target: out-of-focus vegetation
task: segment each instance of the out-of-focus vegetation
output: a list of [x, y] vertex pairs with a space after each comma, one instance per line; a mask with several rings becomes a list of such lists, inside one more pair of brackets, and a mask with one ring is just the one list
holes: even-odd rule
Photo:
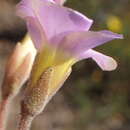
[[81, 125], [83, 130], [84, 129], [90, 130], [90, 127], [86, 126], [92, 126], [92, 130], [111, 129], [118, 130], [118, 129], [122, 130], [126, 130], [130, 129], [130, 70], [130, 13], [130, 1], [128, 0], [82, 0], [83, 1], [75, 0], [68, 0], [68, 3], [66, 5], [83, 13], [90, 18], [94, 19], [94, 23], [91, 29], [94, 30], [101, 30], [107, 29], [115, 32], [124, 34], [124, 40], [116, 40], [95, 49], [109, 55], [116, 59], [118, 63], [118, 67], [115, 71], [111, 72], [104, 72], [99, 69], [95, 63], [91, 60], [82, 61], [74, 66], [74, 71], [70, 79], [66, 84], [66, 88], [64, 88], [69, 102], [73, 103], [73, 108], [80, 110], [80, 116], [76, 119], [75, 123], [79, 125], [77, 129], [81, 129], [80, 127]]
[[[39, 118], [36, 124], [33, 125], [32, 130], [43, 130], [44, 127], [47, 130], [111, 130], [130, 130], [130, 35], [130, 0], [67, 0], [66, 6], [70, 7], [81, 12], [90, 18], [94, 20], [91, 30], [103, 30], [105, 29], [124, 34], [124, 40], [115, 40], [95, 49], [116, 59], [118, 63], [118, 67], [115, 71], [111, 72], [104, 72], [97, 66], [95, 62], [90, 59], [77, 63], [73, 68], [73, 73], [62, 88], [60, 92], [53, 99], [49, 104], [46, 109], [44, 113]], [[25, 24], [18, 18], [16, 18], [14, 10], [15, 4], [18, 0], [0, 0], [0, 55], [1, 67], [0, 71], [4, 72], [2, 68], [6, 62], [2, 59], [7, 59], [5, 55], [10, 54], [12, 48], [12, 44], [10, 48], [8, 45], [6, 50], [7, 40], [15, 42], [22, 38], [26, 31]], [[4, 43], [3, 39], [6, 40], [6, 44]], [[16, 112], [14, 108], [12, 110]], [[17, 105], [15, 108], [18, 108]], [[6, 52], [3, 51], [10, 51]], [[0, 78], [1, 81], [1, 75]]]

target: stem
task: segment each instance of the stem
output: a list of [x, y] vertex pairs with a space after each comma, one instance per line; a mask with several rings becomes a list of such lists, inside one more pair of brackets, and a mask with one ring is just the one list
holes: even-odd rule
[[10, 99], [8, 97], [4, 99], [3, 99], [0, 105], [0, 130], [5, 130], [7, 119], [8, 112], [10, 103]]
[[32, 121], [34, 117], [26, 114], [22, 114], [21, 117], [20, 121], [19, 128], [18, 130], [30, 130], [30, 129], [32, 122]]

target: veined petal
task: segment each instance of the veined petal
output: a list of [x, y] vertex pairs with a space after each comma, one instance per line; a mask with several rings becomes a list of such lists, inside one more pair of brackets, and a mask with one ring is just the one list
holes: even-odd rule
[[82, 32], [84, 31], [80, 32], [74, 32], [67, 35], [61, 40], [61, 44], [59, 44], [59, 48], [65, 51], [71, 55], [74, 56], [79, 57], [77, 56], [81, 55], [88, 50], [103, 44], [106, 42], [110, 41], [114, 39], [122, 39], [123, 37], [122, 35], [118, 34], [108, 31], [96, 31], [98, 32], [90, 31], [85, 32], [87, 31]]
[[84, 54], [79, 57], [79, 60], [88, 59], [86, 58], [91, 58], [99, 65], [101, 69], [107, 71], [111, 71], [116, 69], [117, 65], [116, 61], [111, 57], [105, 55], [99, 52], [92, 50], [94, 49], [89, 49], [89, 50], [84, 53]]
[[67, 32], [76, 31], [84, 30], [88, 31], [92, 23], [92, 20], [89, 19], [84, 16], [78, 12], [65, 7], [59, 6], [55, 4], [49, 4], [51, 5], [46, 5], [42, 6], [41, 10], [39, 9], [40, 10], [38, 14], [41, 15], [39, 17], [40, 22], [43, 27], [45, 31], [47, 36], [48, 36], [48, 39], [50, 39], [58, 35], [59, 34]]
[[50, 39], [61, 33], [63, 33], [73, 31], [89, 30], [90, 27], [92, 23], [92, 20], [89, 19], [80, 13], [71, 9], [64, 7], [61, 6], [52, 2], [43, 1], [39, 0], [27, 0], [27, 2], [24, 0], [23, 0], [18, 4], [17, 8], [19, 15], [25, 18], [28, 17], [35, 17], [36, 21], [37, 21], [40, 23], [44, 30], [48, 39]]

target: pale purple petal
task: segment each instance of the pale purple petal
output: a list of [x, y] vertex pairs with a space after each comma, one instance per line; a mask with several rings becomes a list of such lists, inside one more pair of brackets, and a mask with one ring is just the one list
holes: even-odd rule
[[91, 49], [90, 49], [87, 51], [79, 57], [79, 60], [88, 59], [86, 58], [91, 58], [99, 65], [102, 70], [107, 71], [111, 71], [116, 69], [117, 65], [116, 61], [111, 57], [110, 57], [98, 52]]
[[80, 13], [71, 9], [63, 7], [59, 5], [49, 2], [38, 0], [26, 0], [28, 1], [22, 0], [18, 6], [17, 5], [18, 13], [24, 17], [35, 17], [36, 20], [39, 21], [39, 22], [44, 30], [48, 39], [50, 39], [61, 33], [69, 32], [74, 31], [85, 31], [89, 30], [90, 27], [92, 23], [92, 20], [89, 19]]
[[[56, 5], [52, 4], [54, 5], [48, 5], [47, 7], [47, 5], [41, 8], [40, 12], [39, 10], [40, 19], [39, 17], [40, 22], [42, 25], [48, 37], [48, 39], [52, 39], [51, 38], [56, 36], [62, 33], [74, 31], [79, 31], [84, 30], [88, 31], [92, 23], [92, 21], [87, 18], [79, 13], [73, 10], [63, 7]], [[43, 13], [44, 12], [46, 13]]]
[[26, 24], [27, 23], [28, 30], [31, 37], [34, 43], [36, 48], [40, 50], [43, 45], [47, 43], [47, 41], [44, 31], [38, 21], [36, 21], [36, 19], [32, 17], [28, 17]]
[[76, 57], [80, 55], [86, 51], [93, 48], [103, 44], [114, 39], [122, 39], [123, 37], [122, 35], [118, 34], [108, 31], [98, 31], [96, 32], [92, 31], [88, 31], [86, 32], [74, 32], [67, 35], [60, 41], [61, 43], [59, 47], [61, 49], [69, 53], [70, 53], [70, 55], [76, 56]]
[[16, 14], [19, 16], [23, 18], [30, 17], [35, 17], [37, 14], [36, 13], [39, 6], [43, 5], [43, 3], [55, 3], [54, 0], [22, 0], [17, 4], [16, 9]]
[[17, 4], [16, 9], [16, 14], [21, 17], [24, 18], [28, 16], [30, 17], [34, 17], [34, 14], [31, 8], [32, 6], [30, 2], [32, 1], [29, 0], [23, 0], [18, 3], [20, 4]]

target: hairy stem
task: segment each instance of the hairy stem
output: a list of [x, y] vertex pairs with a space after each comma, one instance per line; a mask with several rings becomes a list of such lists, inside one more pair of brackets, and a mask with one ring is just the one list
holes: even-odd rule
[[17, 130], [30, 130], [30, 129], [32, 122], [32, 121], [34, 117], [29, 115], [23, 114], [22, 113], [19, 125], [19, 129]]
[[4, 99], [2, 99], [0, 106], [0, 130], [5, 130], [6, 126], [7, 118], [9, 107], [10, 103], [10, 99], [8, 97]]

